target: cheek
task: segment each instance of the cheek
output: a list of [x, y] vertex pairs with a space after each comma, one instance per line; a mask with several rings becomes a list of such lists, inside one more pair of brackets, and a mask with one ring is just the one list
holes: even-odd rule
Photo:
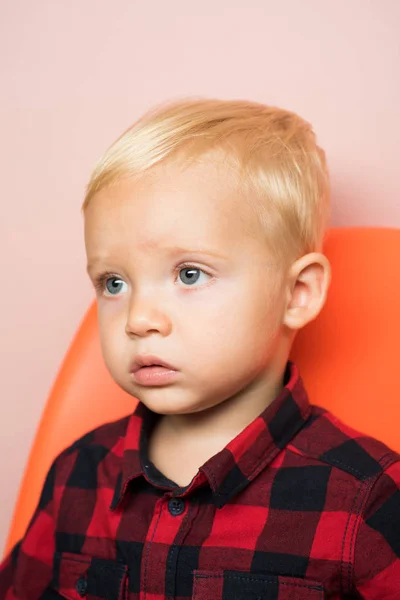
[[256, 335], [260, 329], [264, 333], [269, 330], [274, 330], [280, 321], [282, 300], [278, 294], [274, 294], [260, 286], [247, 287], [243, 286], [244, 291], [240, 290], [230, 296], [217, 310], [212, 317], [215, 331], [217, 335], [224, 334], [239, 332], [246, 337]]
[[102, 353], [106, 364], [109, 369], [113, 369], [113, 363], [119, 364], [120, 360], [119, 354], [121, 354], [120, 341], [121, 336], [117, 332], [121, 329], [120, 319], [117, 319], [117, 315], [116, 311], [109, 311], [107, 306], [107, 310], [99, 310], [99, 317], [98, 317], [100, 337]]
[[237, 364], [239, 359], [242, 364], [258, 355], [261, 359], [269, 350], [278, 332], [281, 319], [280, 297], [272, 297], [263, 290], [258, 289], [245, 294], [239, 292], [230, 296], [221, 306], [209, 305], [199, 312], [198, 317], [193, 325], [191, 340], [193, 352], [202, 363], [210, 368], [210, 363], [215, 364], [216, 369], [221, 364], [221, 360], [227, 364]]
[[[205, 358], [210, 366], [211, 356], [212, 371], [222, 379], [228, 380], [256, 375], [275, 351], [281, 329], [281, 309], [278, 298], [273, 299], [260, 295], [242, 299], [225, 311], [220, 320], [211, 332], [208, 342], [208, 358], [205, 352]], [[210, 349], [213, 350], [210, 357]]]

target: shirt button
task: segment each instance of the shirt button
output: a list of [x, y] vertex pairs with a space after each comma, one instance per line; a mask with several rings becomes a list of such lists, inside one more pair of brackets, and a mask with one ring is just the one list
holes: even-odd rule
[[83, 577], [82, 577], [77, 581], [76, 586], [76, 590], [78, 594], [82, 597], [83, 597], [86, 595], [87, 591], [87, 580]]
[[185, 509], [185, 505], [184, 501], [180, 498], [172, 498], [174, 499], [170, 499], [168, 503], [168, 507], [169, 511], [172, 516], [177, 516], [183, 513]]

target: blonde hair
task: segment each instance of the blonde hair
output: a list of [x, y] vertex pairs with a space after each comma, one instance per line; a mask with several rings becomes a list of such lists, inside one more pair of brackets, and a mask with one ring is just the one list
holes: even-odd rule
[[254, 206], [261, 226], [266, 233], [266, 242], [274, 238], [273, 247], [282, 258], [289, 253], [297, 257], [309, 252], [321, 251], [325, 233], [330, 216], [329, 179], [324, 151], [317, 145], [315, 135], [310, 124], [292, 112], [254, 102], [238, 100], [190, 99], [177, 101], [159, 106], [147, 113], [117, 139], [101, 158], [94, 170], [88, 185], [82, 209], [86, 208], [99, 191], [116, 183], [124, 178], [138, 176], [157, 164], [180, 156], [189, 161], [212, 149], [221, 149], [238, 169], [239, 181], [248, 194], [254, 199]]

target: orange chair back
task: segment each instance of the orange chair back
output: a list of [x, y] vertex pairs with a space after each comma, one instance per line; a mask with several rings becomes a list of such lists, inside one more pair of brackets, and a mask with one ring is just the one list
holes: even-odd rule
[[[312, 403], [328, 408], [353, 427], [384, 441], [395, 450], [400, 451], [400, 405], [396, 377], [398, 364], [400, 333], [400, 229], [378, 228], [338, 228], [329, 230], [324, 250], [332, 265], [332, 281], [327, 302], [318, 318], [299, 332], [290, 357], [298, 364]], [[23, 479], [6, 548], [6, 552], [22, 537], [37, 503], [46, 473], [56, 455], [76, 439], [94, 427], [126, 415], [134, 410], [137, 401], [119, 388], [107, 371], [102, 359], [97, 323], [96, 306], [92, 305], [85, 317], [64, 360], [51, 392], [38, 429]]]

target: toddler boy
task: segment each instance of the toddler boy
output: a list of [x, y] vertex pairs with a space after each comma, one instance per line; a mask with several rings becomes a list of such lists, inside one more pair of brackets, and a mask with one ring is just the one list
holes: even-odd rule
[[320, 600], [327, 598], [400, 599], [400, 457], [381, 443], [352, 430], [327, 411], [310, 404], [299, 371], [288, 357], [296, 333], [321, 313], [330, 283], [330, 264], [321, 249], [329, 218], [329, 185], [325, 158], [308, 123], [291, 112], [245, 101], [192, 100], [173, 103], [145, 115], [113, 144], [94, 170], [84, 202], [85, 236], [89, 275], [96, 290], [102, 350], [107, 367], [118, 385], [140, 401], [133, 415], [101, 427], [83, 437], [57, 457], [49, 471], [38, 507], [25, 536], [1, 567], [0, 597], [6, 600], [71, 599], [106, 600]]

